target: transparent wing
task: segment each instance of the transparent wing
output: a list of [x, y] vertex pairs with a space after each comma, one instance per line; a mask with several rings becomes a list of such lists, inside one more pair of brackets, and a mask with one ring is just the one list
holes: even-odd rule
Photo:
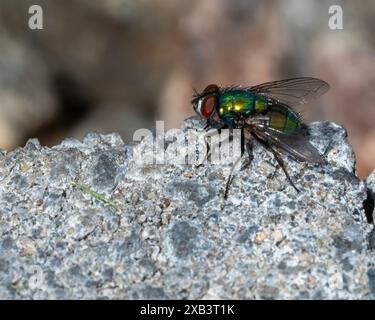
[[299, 133], [290, 135], [277, 134], [268, 130], [263, 126], [254, 126], [251, 130], [260, 138], [272, 145], [284, 151], [300, 161], [314, 163], [318, 163], [322, 164], [326, 163], [326, 161], [316, 148], [308, 141], [306, 137]]
[[288, 105], [291, 106], [295, 106], [300, 104], [304, 104], [320, 96], [329, 90], [330, 87], [328, 83], [319, 79], [308, 77], [303, 77], [299, 78], [294, 78], [270, 82], [265, 83], [248, 88], [253, 92], [257, 94]]

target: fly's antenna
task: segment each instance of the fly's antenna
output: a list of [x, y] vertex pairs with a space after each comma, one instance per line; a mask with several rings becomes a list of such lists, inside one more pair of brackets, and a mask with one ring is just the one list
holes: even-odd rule
[[193, 96], [191, 102], [191, 103], [195, 103], [200, 96], [200, 93], [193, 87], [192, 86], [193, 93], [194, 91]]

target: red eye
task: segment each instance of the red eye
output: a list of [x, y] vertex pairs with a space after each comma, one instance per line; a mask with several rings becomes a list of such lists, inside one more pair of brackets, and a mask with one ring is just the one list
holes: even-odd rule
[[203, 117], [208, 118], [210, 117], [214, 110], [216, 106], [217, 102], [217, 97], [215, 96], [208, 96], [203, 100], [201, 108], [201, 113]]

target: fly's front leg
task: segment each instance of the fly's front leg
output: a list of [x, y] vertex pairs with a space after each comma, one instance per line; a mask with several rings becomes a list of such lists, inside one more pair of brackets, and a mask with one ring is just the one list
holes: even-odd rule
[[[209, 122], [207, 122], [206, 127], [205, 125], [204, 130], [206, 130], [206, 134], [204, 136], [204, 142], [206, 146], [206, 151], [207, 149], [205, 156], [203, 160], [200, 164], [195, 165], [195, 168], [198, 168], [202, 166], [208, 159], [211, 153], [210, 152], [210, 146], [207, 140], [208, 136], [212, 133], [222, 129], [225, 128], [225, 125], [223, 125], [217, 128], [211, 128]], [[220, 144], [220, 141], [219, 142]]]
[[207, 133], [204, 137], [204, 142], [206, 146], [206, 153], [204, 158], [202, 162], [196, 165], [195, 164], [195, 168], [199, 168], [207, 161], [210, 154], [210, 147], [208, 142], [207, 141]]

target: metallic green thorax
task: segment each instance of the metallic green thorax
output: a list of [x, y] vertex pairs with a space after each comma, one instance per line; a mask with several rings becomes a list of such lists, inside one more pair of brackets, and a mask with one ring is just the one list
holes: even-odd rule
[[234, 118], [241, 116], [249, 116], [254, 113], [254, 106], [253, 108], [255, 96], [250, 92], [242, 90], [225, 90], [220, 94], [219, 101], [218, 112], [220, 117], [225, 121], [230, 121]]
[[242, 117], [246, 118], [254, 115], [261, 114], [269, 116], [269, 129], [286, 134], [293, 134], [299, 131], [300, 127], [300, 120], [297, 114], [287, 106], [280, 104], [278, 104], [268, 101], [263, 97], [255, 94], [248, 90], [234, 89], [229, 89], [220, 92], [217, 112], [219, 116], [230, 128], [234, 128], [236, 120]]

